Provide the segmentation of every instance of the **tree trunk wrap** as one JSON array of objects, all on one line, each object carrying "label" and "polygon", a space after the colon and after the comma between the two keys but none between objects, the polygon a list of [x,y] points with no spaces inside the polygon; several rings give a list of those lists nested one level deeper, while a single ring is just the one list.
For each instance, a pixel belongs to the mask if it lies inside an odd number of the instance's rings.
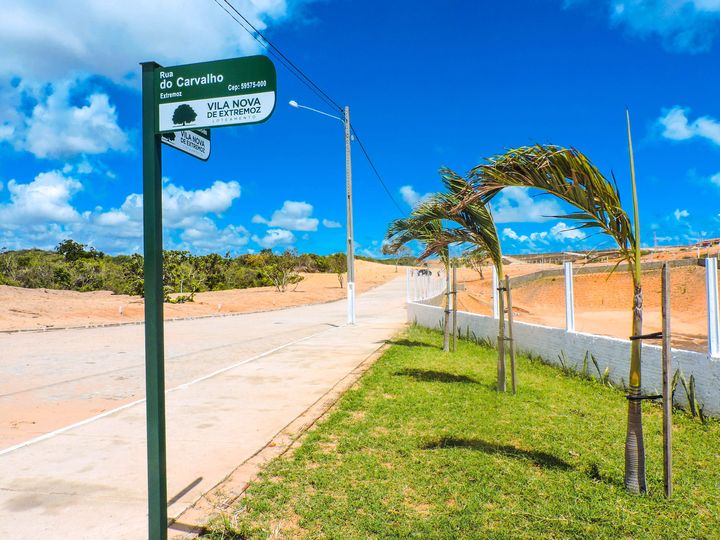
[{"label": "tree trunk wrap", "polygon": [[[645,455],[642,420],[642,400],[628,399],[628,411],[627,432],[625,450],[625,485],[628,490],[634,493],[646,493]],[[633,340],[631,346],[630,372],[629,377],[630,384],[628,393],[631,398],[641,396],[641,340]],[[634,288],[632,334],[634,336],[642,334],[642,309],[643,305],[642,288],[636,284]]]}]

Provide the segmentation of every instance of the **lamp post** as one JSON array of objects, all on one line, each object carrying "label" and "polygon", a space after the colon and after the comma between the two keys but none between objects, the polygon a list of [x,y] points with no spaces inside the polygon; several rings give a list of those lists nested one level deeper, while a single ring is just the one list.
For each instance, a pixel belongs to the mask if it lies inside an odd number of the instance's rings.
[{"label": "lamp post", "polygon": [[353,222],[352,213],[352,175],[351,152],[350,141],[351,143],[351,129],[349,107],[344,107],[344,117],[342,118],[313,108],[298,104],[296,100],[292,100],[288,102],[291,107],[304,109],[338,120],[344,124],[345,140],[346,184],[346,197],[347,251],[346,257],[347,263],[347,320],[348,324],[355,324],[355,283],[354,260]]}]

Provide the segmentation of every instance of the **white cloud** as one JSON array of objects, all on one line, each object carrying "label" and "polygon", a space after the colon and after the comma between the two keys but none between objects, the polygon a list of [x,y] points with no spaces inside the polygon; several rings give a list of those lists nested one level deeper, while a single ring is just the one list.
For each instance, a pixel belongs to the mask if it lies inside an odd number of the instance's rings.
[{"label": "white cloud", "polygon": [[659,118],[658,122],[663,129],[662,136],[672,140],[688,140],[696,137],[705,139],[717,145],[720,145],[720,121],[707,116],[700,117],[690,123],[687,115],[691,109],[684,107],[676,106],[664,111],[664,115]]},{"label": "white cloud", "polygon": [[219,229],[214,221],[204,216],[196,222],[193,226],[186,229],[181,233],[180,237],[184,244],[193,251],[210,252],[221,252],[233,248],[239,248],[245,246],[249,240],[249,233],[245,227],[241,226],[229,225],[223,229]]},{"label": "white cloud", "polygon": [[83,154],[100,154],[111,150],[124,151],[129,149],[127,134],[118,126],[116,108],[110,104],[107,94],[93,94],[88,97],[85,104],[79,107],[69,104],[69,88],[67,84],[57,86],[45,103],[37,103],[27,121],[25,131],[18,145],[40,158],[55,158]]},{"label": "white cloud", "polygon": [[689,217],[689,213],[686,209],[680,210],[681,209],[676,209],[673,213],[674,216],[677,221],[680,221],[681,219]]},{"label": "white cloud", "polygon": [[82,184],[73,178],[65,176],[59,171],[51,171],[38,174],[32,182],[25,184],[19,183],[15,180],[10,180],[7,185],[10,196],[10,203],[0,205],[0,223],[7,225],[34,225],[49,222],[64,224],[79,221],[81,216],[69,202],[75,193],[82,189]]},{"label": "white cloud", "polygon": [[399,191],[403,200],[412,208],[414,208],[419,204],[425,200],[433,194],[429,193],[422,195],[416,191],[411,185],[405,185],[400,188]]},{"label": "white cloud", "polygon": [[[165,65],[201,61],[210,58],[223,58],[259,52],[259,46],[250,35],[243,31],[220,7],[209,1],[185,0],[125,0],[121,2],[110,2],[106,0],[72,0],[72,4],[62,0],[4,0],[0,28],[0,50],[13,53],[0,55],[0,74],[45,81],[65,77],[71,73],[100,74],[120,83],[139,74],[138,61],[153,60]],[[234,4],[261,32],[269,24],[289,17],[295,8],[310,0],[236,0]]]},{"label": "white cloud", "polygon": [[14,134],[15,130],[13,126],[7,123],[0,125],[0,142],[6,140],[10,140]]},{"label": "white cloud", "polygon": [[290,246],[295,240],[293,233],[284,229],[267,229],[265,236],[261,237],[254,235],[252,236],[252,240],[264,248],[268,249],[272,249],[279,246]]},{"label": "white cloud", "polygon": [[323,219],[322,222],[323,226],[327,228],[341,228],[342,224],[336,221],[325,219]]},{"label": "white cloud", "polygon": [[197,216],[213,213],[219,215],[231,207],[234,200],[241,196],[241,188],[238,182],[234,181],[227,182],[221,181],[215,181],[212,186],[206,189],[191,190],[169,183],[163,189],[163,209],[166,226],[181,228],[192,225]]},{"label": "white cloud", "polygon": [[543,232],[534,232],[530,234],[530,240],[534,242],[540,242],[546,244],[548,243],[548,240],[547,240],[549,233],[545,231],[541,231]]},{"label": "white cloud", "polygon": [[567,240],[582,240],[586,238],[586,235],[580,230],[572,227],[563,222],[559,222],[549,230],[549,236],[554,239],[563,242]]},{"label": "white cloud", "polygon": [[492,213],[496,223],[533,222],[544,222],[550,220],[554,216],[564,214],[559,205],[554,199],[546,198],[534,198],[529,195],[528,188],[514,187],[509,187],[502,190],[500,194],[492,203]]},{"label": "white cloud", "polygon": [[[110,252],[131,252],[140,250],[142,243],[143,197],[136,193],[129,194],[121,206],[106,211],[99,207],[89,211],[80,211],[72,205],[72,196],[83,188],[81,182],[59,171],[50,171],[39,174],[32,181],[24,184],[12,179],[8,184],[9,200],[0,205],[0,245],[11,249],[32,247],[51,248],[65,238],[71,238]],[[240,185],[236,182],[217,181],[208,189],[190,190],[167,181],[163,189],[164,226],[168,245],[175,245],[173,235],[179,236],[180,242],[176,247],[197,252],[222,252],[242,247],[249,242],[249,232],[240,225],[228,225],[221,229],[209,215],[224,213],[240,195]]]},{"label": "white cloud", "polygon": [[718,172],[711,176],[710,177],[709,179],[711,183],[719,187],[720,187],[720,172]]},{"label": "white cloud", "polygon": [[281,209],[274,211],[270,220],[258,215],[253,216],[252,223],[256,223],[265,224],[271,227],[281,228],[296,231],[317,231],[319,220],[311,217],[313,210],[313,206],[305,202],[285,200]]},{"label": "white cloud", "polygon": [[503,238],[507,238],[514,241],[525,242],[529,240],[529,237],[526,235],[519,235],[511,228],[507,227],[503,229],[502,234]]},{"label": "white cloud", "polygon": [[[608,0],[611,22],[624,28],[631,34],[643,38],[654,36],[660,37],[665,48],[671,51],[696,53],[709,50],[715,37],[720,19],[720,2],[716,0]],[[589,3],[589,0],[565,2],[570,5]]]},{"label": "white cloud", "polygon": [[[40,158],[64,158],[82,155],[102,154],[111,151],[125,152],[130,149],[128,136],[119,125],[116,107],[110,103],[108,95],[98,92],[86,93],[78,81],[68,79],[48,86],[38,85],[34,87],[20,83],[17,87],[5,87],[0,80],[0,118],[5,117],[5,123],[0,126],[0,142],[7,141],[17,150],[25,150]],[[27,117],[21,113],[23,100],[35,103]],[[86,160],[78,166],[78,173],[87,174],[89,164]]]}]

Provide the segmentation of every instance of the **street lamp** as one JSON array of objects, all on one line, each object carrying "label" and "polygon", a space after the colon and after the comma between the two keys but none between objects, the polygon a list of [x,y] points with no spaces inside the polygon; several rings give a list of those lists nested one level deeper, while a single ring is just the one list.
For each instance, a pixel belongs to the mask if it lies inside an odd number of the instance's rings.
[{"label": "street lamp", "polygon": [[347,306],[347,318],[348,324],[355,324],[355,286],[354,263],[353,221],[352,216],[352,178],[351,149],[350,145],[351,139],[351,131],[349,107],[344,107],[344,119],[313,108],[298,104],[296,100],[292,100],[288,102],[291,107],[304,109],[338,120],[344,124],[345,138],[346,180],[346,209],[347,231],[347,297],[348,301]]}]

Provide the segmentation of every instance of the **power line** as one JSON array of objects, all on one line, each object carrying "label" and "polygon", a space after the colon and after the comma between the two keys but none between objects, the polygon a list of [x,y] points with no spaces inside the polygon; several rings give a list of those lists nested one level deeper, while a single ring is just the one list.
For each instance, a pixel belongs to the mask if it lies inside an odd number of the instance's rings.
[{"label": "power line", "polygon": [[[319,99],[323,101],[332,108],[336,107],[335,102],[330,99],[325,97],[323,92],[312,83],[312,85],[302,78],[300,74],[278,54],[269,46],[269,42],[264,41],[258,37],[257,33],[250,29],[255,27],[248,23],[249,28],[229,10],[225,6],[220,0],[212,0],[224,11],[260,45],[302,83],[310,89]],[[242,20],[247,20],[241,14]]]},{"label": "power line", "polygon": [[[286,67],[290,66],[296,77],[310,87],[317,93],[321,94],[326,102],[327,102],[338,111],[342,111],[342,107],[339,105],[317,85],[298,67],[277,47],[266,37],[239,11],[231,4],[229,0],[223,0],[225,4],[243,20],[265,43],[265,48],[273,51],[286,63]],[[248,31],[244,25],[242,26]]]},{"label": "power line", "polygon": [[388,188],[379,172],[375,166],[360,138],[357,132],[351,124],[351,130],[361,149],[372,169],[387,194],[395,206],[399,211],[401,215],[405,215],[406,213],[400,206],[397,202]]},{"label": "power line", "polygon": [[[256,41],[279,61],[285,68],[329,106],[342,114],[344,109],[327,94],[271,42],[239,11],[227,0],[212,0],[223,10]],[[373,162],[355,129],[351,123],[351,130],[370,166],[389,198],[402,215],[407,214],[396,201]],[[242,21],[227,9],[226,4]]]}]

